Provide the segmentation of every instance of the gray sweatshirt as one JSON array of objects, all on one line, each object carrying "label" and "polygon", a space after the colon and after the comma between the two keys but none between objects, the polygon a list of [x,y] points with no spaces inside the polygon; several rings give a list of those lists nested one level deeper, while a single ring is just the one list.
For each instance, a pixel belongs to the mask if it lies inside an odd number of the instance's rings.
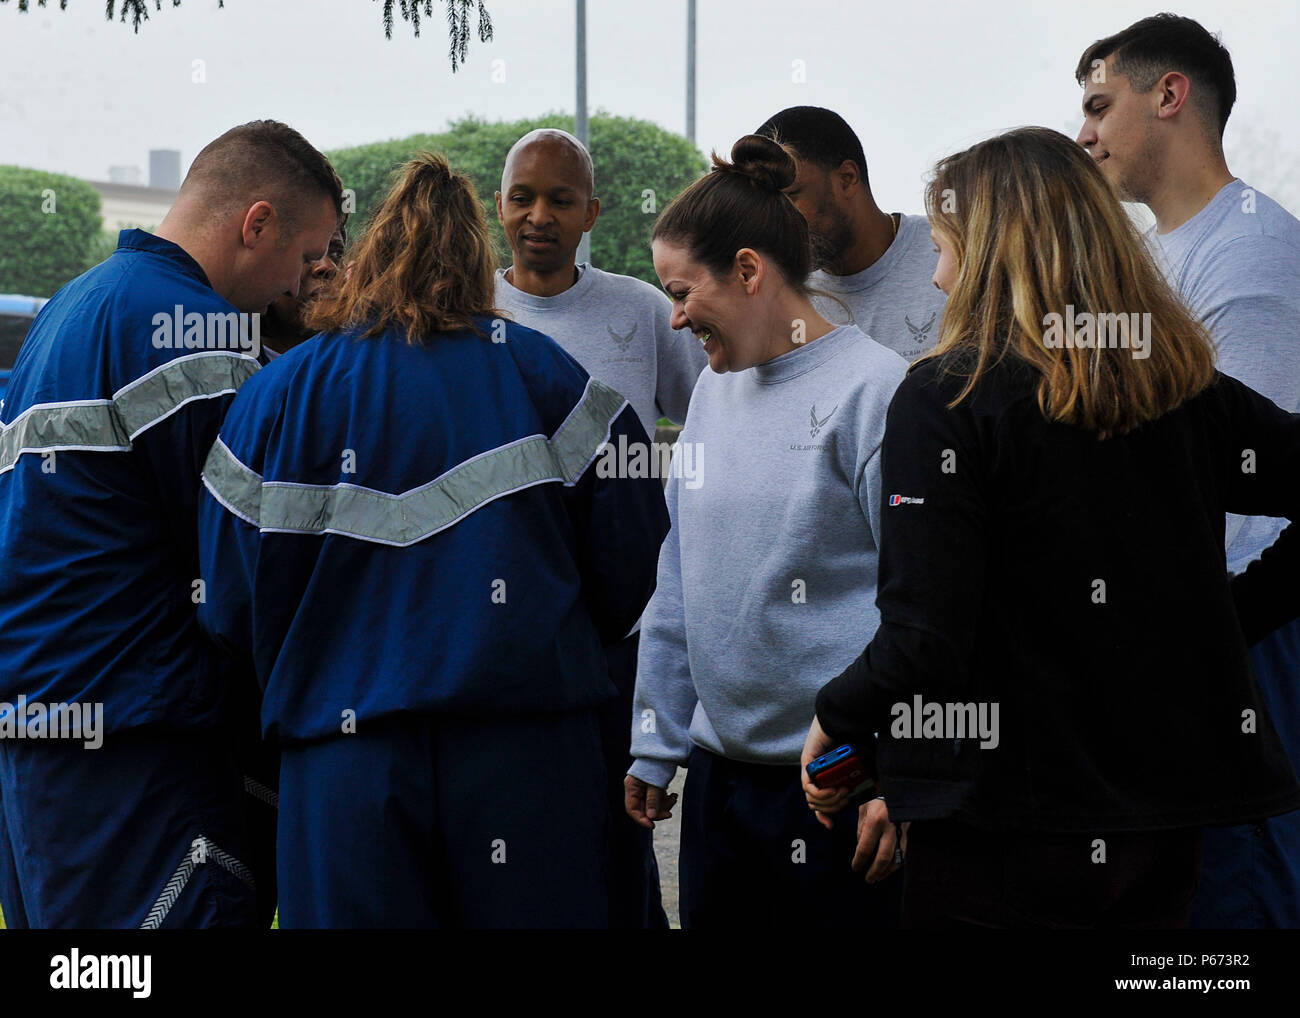
[{"label": "gray sweatshirt", "polygon": [[[848,306],[854,324],[877,342],[900,354],[909,362],[936,345],[946,296],[932,282],[938,258],[929,235],[929,222],[925,216],[902,216],[897,235],[882,257],[862,272],[847,276],[833,276],[821,270],[814,271],[806,281],[811,288],[833,294]],[[833,300],[815,295],[813,301],[819,312],[830,322],[840,324],[850,320],[841,306]]]},{"label": "gray sweatshirt", "polygon": [[[1300,221],[1268,197],[1236,178],[1220,190],[1208,205],[1184,224],[1162,236],[1152,226],[1146,235],[1147,243],[1172,284],[1209,331],[1216,345],[1219,370],[1236,378],[1292,414],[1300,411]],[[1228,514],[1225,526],[1228,571],[1239,573],[1273,542],[1287,523],[1285,519]]]},{"label": "gray sweatshirt", "polygon": [[672,304],[662,292],[638,278],[605,272],[586,263],[579,264],[580,278],[568,289],[552,297],[538,297],[519,290],[504,279],[505,269],[496,272],[496,303],[519,323],[550,336],[592,375],[628,399],[651,440],[660,415],[682,424],[696,379],[707,364],[707,356],[689,329],[675,330],[670,327]]},{"label": "gray sweatshirt", "polygon": [[881,504],[879,452],[888,404],[907,367],[904,361],[851,326],[845,326],[766,363],[734,374],[705,371],[696,386],[677,456],[693,456],[692,469],[670,479],[667,496],[672,528],[660,551],[657,587],[643,617],[634,707],[631,775],[665,788],[695,744],[734,760],[797,765],[820,687],[859,655],[880,622],[875,603]]}]

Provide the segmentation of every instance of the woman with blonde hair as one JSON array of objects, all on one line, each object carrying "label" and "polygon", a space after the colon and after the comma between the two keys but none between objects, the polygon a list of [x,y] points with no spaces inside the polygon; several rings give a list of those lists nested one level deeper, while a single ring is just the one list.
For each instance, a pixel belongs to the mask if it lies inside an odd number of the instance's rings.
[{"label": "woman with blonde hair", "polygon": [[[482,211],[470,182],[437,155],[421,154],[406,164],[358,244],[347,278],[313,307],[307,323],[321,334],[276,359],[244,385],[206,462],[201,518],[202,626],[260,679],[264,735],[282,745],[277,869],[283,927],[600,927],[608,922],[603,858],[608,817],[599,710],[616,696],[601,648],[624,637],[648,601],[667,518],[657,480],[601,477],[591,465],[604,441],[648,441],[627,400],[593,379],[549,338],[505,320],[494,308],[493,260]],[[556,795],[563,797],[563,822],[555,821]]]},{"label": "woman with blonde hair", "polygon": [[[1086,152],[1054,130],[1027,128],[1001,135],[940,161],[926,197],[939,259],[934,282],[949,293],[939,344],[910,369],[891,406],[883,445],[884,517],[879,589],[880,627],[861,657],[821,690],[802,763],[843,742],[877,747],[880,778],[893,820],[907,822],[903,924],[913,926],[1167,927],[1185,925],[1200,869],[1201,828],[1279,814],[1300,807],[1300,790],[1264,706],[1249,663],[1247,641],[1300,614],[1300,540],[1293,526],[1246,573],[1228,580],[1223,552],[1224,511],[1295,518],[1300,506],[1300,421],[1214,367],[1211,340],[1164,283],[1125,212]],[[824,793],[804,779],[807,802],[824,819],[842,807],[842,793]]]}]

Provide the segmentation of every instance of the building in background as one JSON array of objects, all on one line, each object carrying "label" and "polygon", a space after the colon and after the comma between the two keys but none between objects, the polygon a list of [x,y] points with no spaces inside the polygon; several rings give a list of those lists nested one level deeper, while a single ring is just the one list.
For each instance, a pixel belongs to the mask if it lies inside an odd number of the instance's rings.
[{"label": "building in background", "polygon": [[137,228],[152,230],[158,226],[175,201],[181,180],[179,151],[155,149],[149,152],[149,182],[147,186],[140,183],[141,175],[139,168],[132,166],[110,166],[108,181],[88,181],[100,194],[102,202],[103,229],[114,233],[122,229]]},{"label": "building in background", "polygon": [[109,167],[108,182],[117,184],[140,185],[144,182],[139,167],[132,165],[118,165]]}]

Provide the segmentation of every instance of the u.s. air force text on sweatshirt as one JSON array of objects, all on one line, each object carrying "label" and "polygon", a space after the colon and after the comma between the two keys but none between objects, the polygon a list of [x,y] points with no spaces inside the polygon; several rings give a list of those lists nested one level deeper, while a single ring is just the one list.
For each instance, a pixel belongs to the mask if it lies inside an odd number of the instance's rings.
[{"label": "u.s. air force text on sweatshirt", "polygon": [[253,666],[264,689],[263,723],[266,733],[286,741],[322,738],[397,712],[501,714],[577,710],[614,698],[602,646],[620,640],[636,620],[653,588],[657,550],[669,523],[657,478],[600,477],[593,465],[605,441],[648,442],[627,400],[592,378],[552,340],[522,326],[507,322],[502,343],[492,341],[493,322],[484,317],[479,335],[467,330],[436,335],[414,345],[395,329],[364,339],[350,333],[325,333],[279,357],[240,391],[205,466],[200,510],[202,574],[209,587],[200,621],[217,641]]},{"label": "u.s. air force text on sweatshirt", "polygon": [[880,528],[879,451],[888,401],[905,372],[905,362],[851,326],[844,326],[772,360],[741,372],[701,374],[680,440],[704,467],[693,480],[673,475],[666,490],[672,527],[660,553],[657,588],[643,618],[632,732],[633,776],[665,788],[678,766],[685,765],[693,743],[732,760],[797,764],[820,683],[850,662],[876,624],[875,580]]},{"label": "u.s. air force text on sweatshirt", "polygon": [[[862,655],[819,693],[816,713],[830,737],[851,742],[879,733],[879,765],[893,820],[957,817],[970,822],[1053,830],[1145,830],[1238,822],[1300,807],[1300,790],[1261,697],[1246,644],[1300,613],[1300,535],[1293,524],[1250,570],[1229,583],[1224,560],[1225,511],[1296,518],[1300,513],[1300,420],[1224,374],[1194,398],[1128,434],[1100,441],[1091,431],[1045,420],[1036,402],[1037,372],[1010,354],[982,378],[969,398],[950,410],[970,364],[948,374],[937,360],[911,370],[891,405],[883,449],[884,525],[879,587],[880,628]],[[962,717],[954,708],[998,704],[998,737],[986,741],[937,722]],[[932,727],[898,723],[917,696],[939,708]]]}]

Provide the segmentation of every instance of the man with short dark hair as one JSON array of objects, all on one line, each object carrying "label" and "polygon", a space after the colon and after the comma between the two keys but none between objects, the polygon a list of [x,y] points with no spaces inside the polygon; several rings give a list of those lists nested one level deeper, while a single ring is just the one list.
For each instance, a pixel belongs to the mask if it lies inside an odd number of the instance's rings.
[{"label": "man with short dark hair", "polygon": [[[277,296],[298,294],[303,267],[322,258],[340,219],[341,185],[329,162],[293,129],[274,121],[257,121],[228,131],[201,151],[157,233],[124,229],[114,255],[60,289],[38,315],[20,352],[0,416],[0,790],[0,892],[8,925],[50,928],[252,926],[258,910],[248,848],[242,777],[234,760],[228,665],[200,634],[195,613],[207,596],[198,566],[196,513],[202,467],[235,391],[259,367],[256,316]],[[56,708],[84,729],[48,724]]]},{"label": "man with short dark hair", "polygon": [[[1217,347],[1218,367],[1293,413],[1300,411],[1300,221],[1228,170],[1222,144],[1224,129],[1237,94],[1231,57],[1218,39],[1194,20],[1165,13],[1144,19],[1086,48],[1074,72],[1083,89],[1084,123],[1078,137],[1121,198],[1146,204],[1157,220],[1145,240],[1170,282],[1211,333]],[[1204,870],[1191,922],[1198,927],[1300,927],[1300,811],[1245,826],[1206,830]],[[1252,661],[1265,701],[1294,766],[1300,771],[1300,624],[1299,620],[1278,629],[1251,648]],[[1288,521],[1263,517],[1227,517],[1226,567],[1239,575],[1272,544]],[[1243,450],[1243,470],[1269,470],[1268,462],[1255,463],[1253,450]],[[1248,718],[1224,718],[1251,739]]]},{"label": "man with short dark hair", "polygon": [[832,299],[816,294],[813,302],[821,314],[836,325],[851,319],[870,337],[911,361],[937,344],[945,296],[932,282],[937,257],[926,217],[883,213],[872,196],[862,144],[848,123],[832,110],[809,106],[787,108],[769,118],[755,133],[778,141],[797,162],[796,181],[785,191],[808,222],[813,248],[815,270],[808,279],[809,287],[830,295]]}]

